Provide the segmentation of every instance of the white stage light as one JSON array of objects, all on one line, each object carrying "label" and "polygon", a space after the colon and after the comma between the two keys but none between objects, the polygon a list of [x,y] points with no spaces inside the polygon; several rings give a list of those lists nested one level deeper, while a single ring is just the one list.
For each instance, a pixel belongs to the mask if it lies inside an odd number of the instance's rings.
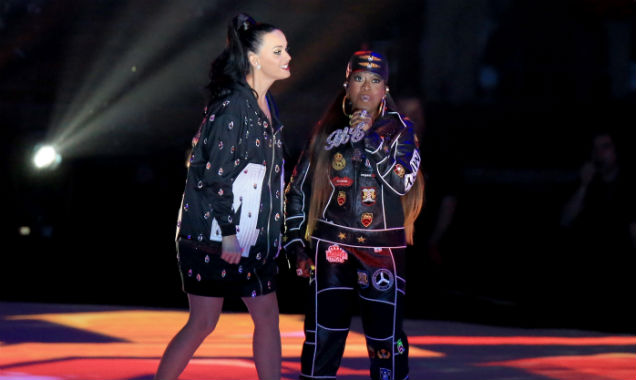
[{"label": "white stage light", "polygon": [[60,163],[61,159],[60,154],[56,151],[54,147],[49,145],[45,145],[38,148],[33,158],[33,162],[37,169],[41,169],[53,167]]}]

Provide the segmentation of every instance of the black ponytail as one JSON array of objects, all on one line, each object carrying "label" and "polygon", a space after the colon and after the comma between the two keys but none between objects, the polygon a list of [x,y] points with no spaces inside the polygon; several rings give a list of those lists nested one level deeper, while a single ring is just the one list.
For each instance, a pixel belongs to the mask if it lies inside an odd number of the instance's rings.
[{"label": "black ponytail", "polygon": [[245,77],[250,71],[250,64],[248,58],[248,52],[258,52],[262,41],[263,34],[278,29],[272,25],[257,22],[247,14],[240,13],[231,20],[228,26],[227,35],[226,46],[222,53],[212,62],[209,75],[210,81],[206,87],[209,92],[209,102],[213,102],[230,94],[234,83],[239,83],[247,85],[245,82]]}]

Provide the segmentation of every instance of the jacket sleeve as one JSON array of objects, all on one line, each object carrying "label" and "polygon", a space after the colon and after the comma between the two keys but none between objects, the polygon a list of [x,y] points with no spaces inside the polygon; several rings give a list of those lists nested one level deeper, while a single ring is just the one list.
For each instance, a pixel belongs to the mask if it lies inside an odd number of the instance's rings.
[{"label": "jacket sleeve", "polygon": [[216,114],[210,113],[207,117],[206,123],[198,142],[201,146],[201,152],[207,160],[202,169],[202,180],[194,186],[206,192],[206,198],[210,203],[213,215],[220,227],[222,236],[232,235],[236,234],[236,221],[232,219],[234,215],[233,204],[233,192],[232,188],[233,182],[243,166],[239,155],[245,148],[241,144],[242,119],[238,112],[229,112],[232,110],[221,108]]},{"label": "jacket sleeve", "polygon": [[284,248],[288,250],[290,246],[299,244],[305,247],[305,241],[304,237],[307,225],[307,221],[311,191],[311,183],[310,162],[307,151],[303,151],[293,171],[285,191],[285,212],[286,216],[285,223],[285,244]]},{"label": "jacket sleeve", "polygon": [[396,114],[398,119],[393,121],[394,125],[397,124],[397,128],[393,128],[395,132],[384,133],[379,129],[369,132],[364,140],[365,150],[369,159],[374,167],[379,180],[395,193],[401,196],[406,194],[414,184],[421,160],[412,124],[400,116]]}]

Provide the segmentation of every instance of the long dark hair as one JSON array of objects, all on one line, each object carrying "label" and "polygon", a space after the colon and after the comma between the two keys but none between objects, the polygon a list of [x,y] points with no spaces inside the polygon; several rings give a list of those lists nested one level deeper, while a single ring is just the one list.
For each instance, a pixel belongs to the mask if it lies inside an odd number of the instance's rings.
[{"label": "long dark hair", "polygon": [[[348,126],[349,120],[342,110],[343,99],[347,93],[342,88],[333,102],[327,109],[320,121],[313,128],[309,144],[306,151],[310,159],[310,167],[313,171],[311,191],[308,213],[308,222],[305,235],[307,241],[315,227],[317,219],[322,218],[322,213],[327,204],[332,190],[328,177],[330,163],[328,150],[324,149],[327,138],[334,130]],[[401,197],[404,215],[404,224],[407,243],[413,245],[414,223],[423,206],[424,198],[424,177],[418,169],[415,185],[407,194]],[[396,110],[395,103],[387,92],[387,109]]]},{"label": "long dark hair", "polygon": [[311,194],[308,212],[308,222],[305,235],[306,240],[310,240],[309,238],[315,227],[318,218],[322,218],[322,212],[328,201],[331,191],[328,178],[329,169],[328,158],[329,151],[324,149],[327,137],[336,129],[341,128],[348,125],[348,119],[340,108],[345,94],[345,90],[341,89],[332,104],[328,107],[320,121],[314,126],[306,152],[309,156],[310,162],[310,167],[313,172],[312,179]]},{"label": "long dark hair", "polygon": [[228,26],[227,33],[226,46],[220,55],[212,62],[209,74],[210,81],[206,88],[209,93],[209,97],[208,101],[212,102],[231,94],[233,84],[238,83],[247,85],[245,78],[250,71],[251,67],[248,58],[248,52],[252,52],[257,53],[262,42],[263,34],[276,30],[277,28],[269,24],[256,22],[255,20],[245,13],[240,13],[231,20]]}]

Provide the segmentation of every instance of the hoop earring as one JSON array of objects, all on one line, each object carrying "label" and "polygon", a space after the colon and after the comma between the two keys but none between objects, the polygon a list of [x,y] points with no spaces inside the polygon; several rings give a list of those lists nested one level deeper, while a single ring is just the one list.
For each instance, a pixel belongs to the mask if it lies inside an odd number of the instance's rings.
[{"label": "hoop earring", "polygon": [[378,115],[381,117],[385,115],[386,107],[386,97],[383,97],[378,109]]},{"label": "hoop earring", "polygon": [[342,103],[342,110],[345,116],[349,117],[350,119],[351,115],[346,112],[346,104],[347,98],[346,94],[343,98]]}]

